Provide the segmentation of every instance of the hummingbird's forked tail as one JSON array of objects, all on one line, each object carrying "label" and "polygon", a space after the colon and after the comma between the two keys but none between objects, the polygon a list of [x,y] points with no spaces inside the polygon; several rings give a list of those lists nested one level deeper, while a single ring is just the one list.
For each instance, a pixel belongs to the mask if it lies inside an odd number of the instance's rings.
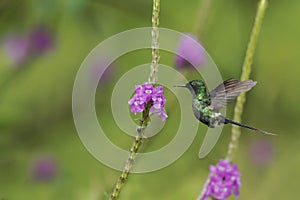
[{"label": "hummingbird's forked tail", "polygon": [[238,126],[249,129],[262,133],[267,135],[271,135],[276,136],[277,134],[270,133],[256,128],[246,125],[233,121],[229,119],[225,118],[225,120],[224,124],[230,124]]}]

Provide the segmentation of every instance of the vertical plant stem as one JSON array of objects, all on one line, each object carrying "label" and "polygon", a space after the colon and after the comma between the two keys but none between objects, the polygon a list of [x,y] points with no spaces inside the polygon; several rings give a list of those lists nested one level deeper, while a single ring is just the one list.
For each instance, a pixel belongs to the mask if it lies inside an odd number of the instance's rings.
[{"label": "vertical plant stem", "polygon": [[197,36],[201,36],[204,31],[205,24],[207,19],[208,15],[211,5],[212,0],[201,0],[199,11],[198,10],[198,15],[196,21],[195,28],[195,32]]},{"label": "vertical plant stem", "polygon": [[124,167],[121,174],[116,182],[112,194],[111,192],[110,200],[116,200],[118,197],[122,187],[127,179],[128,176],[131,168],[132,168],[136,154],[142,142],[143,136],[143,129],[141,128],[137,128],[137,133],[129,153],[129,157],[128,157]]},{"label": "vertical plant stem", "polygon": [[[153,103],[154,102],[150,101],[146,104],[142,115],[142,119],[140,121],[139,127],[137,127],[137,133],[134,140],[130,150],[129,155],[127,159],[121,174],[118,179],[110,196],[109,200],[114,200],[118,199],[121,190],[125,183],[127,179],[134,162],[136,155],[142,143],[143,139],[143,134],[146,127],[150,118],[149,113]],[[160,56],[159,49],[159,35],[158,28],[159,22],[160,0],[153,0],[152,26],[152,62],[150,68],[150,73],[148,82],[154,84],[157,82],[157,75],[159,63]]]},{"label": "vertical plant stem", "polygon": [[116,182],[113,190],[109,199],[114,200],[118,199],[118,197],[122,187],[127,179],[134,162],[135,157],[141,144],[142,144],[144,131],[150,118],[149,113],[152,106],[152,101],[149,101],[146,105],[142,115],[142,119],[140,121],[139,127],[137,127],[137,133],[135,137],[134,141],[130,149],[129,155],[127,159],[121,174]]},{"label": "vertical plant stem", "polygon": [[[260,31],[267,6],[267,1],[265,0],[260,0],[257,11],[254,26],[253,26],[251,34],[246,53],[242,69],[241,81],[243,81],[249,79],[251,71],[251,67],[253,62],[253,58],[259,34]],[[227,160],[232,161],[237,150],[238,146],[238,140],[240,136],[241,132],[241,131],[240,127],[236,126],[232,126],[232,134],[230,143],[226,158]],[[241,121],[242,111],[243,113],[243,107],[246,100],[245,93],[242,93],[237,99],[237,101],[234,112],[234,116],[233,120],[239,122]],[[200,195],[197,198],[197,200],[202,200],[204,197],[205,191],[207,190],[208,182],[210,178],[210,175],[209,175],[204,185]]]},{"label": "vertical plant stem", "polygon": [[150,68],[150,73],[149,77],[148,82],[154,84],[157,82],[157,75],[159,63],[160,56],[159,47],[159,29],[158,31],[159,21],[160,4],[160,0],[153,0],[153,4],[152,23],[152,62]]},{"label": "vertical plant stem", "polygon": [[197,198],[196,200],[202,200],[204,196],[210,181],[211,175],[209,174],[203,186],[202,190],[200,194]]},{"label": "vertical plant stem", "polygon": [[[267,6],[267,1],[265,0],[260,0],[256,16],[255,21],[250,38],[247,49],[245,58],[242,69],[241,81],[243,81],[249,79],[251,71],[251,67],[253,62],[253,58],[258,38],[262,24]],[[230,160],[231,161],[233,160],[238,147],[238,140],[240,136],[241,132],[241,128],[238,126],[232,126],[232,134],[226,159]],[[239,122],[241,122],[244,104],[246,100],[246,98],[245,93],[242,93],[237,99],[237,100],[234,111],[234,116],[233,120]]]}]

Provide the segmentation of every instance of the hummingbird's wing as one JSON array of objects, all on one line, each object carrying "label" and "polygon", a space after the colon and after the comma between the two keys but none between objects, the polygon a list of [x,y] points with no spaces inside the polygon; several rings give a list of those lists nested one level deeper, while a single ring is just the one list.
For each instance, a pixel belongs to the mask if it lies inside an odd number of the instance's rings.
[{"label": "hummingbird's wing", "polygon": [[225,81],[210,92],[211,104],[210,106],[214,109],[212,110],[218,111],[221,109],[225,107],[231,102],[242,92],[246,92],[256,85],[257,82],[250,80],[242,81],[242,82],[237,79],[231,78],[227,80],[225,80]]}]

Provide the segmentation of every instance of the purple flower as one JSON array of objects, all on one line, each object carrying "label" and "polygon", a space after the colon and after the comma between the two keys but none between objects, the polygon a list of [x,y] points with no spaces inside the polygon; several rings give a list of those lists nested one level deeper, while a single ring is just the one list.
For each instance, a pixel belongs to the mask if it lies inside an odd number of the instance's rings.
[{"label": "purple flower", "polygon": [[166,102],[166,100],[163,93],[163,88],[162,86],[158,86],[155,88],[152,84],[145,82],[142,86],[140,85],[136,85],[135,89],[135,93],[133,97],[127,102],[130,106],[131,112],[135,114],[139,112],[143,112],[144,108],[145,110],[145,106],[151,99],[152,103],[152,107],[150,108],[150,112],[151,114],[158,113],[158,116],[164,121],[168,117],[165,111],[164,106]]},{"label": "purple flower", "polygon": [[138,92],[141,92],[141,94],[145,99],[146,102],[149,102],[152,98],[153,94],[154,96],[156,91],[153,85],[149,83],[146,82],[144,83],[142,88],[141,89],[140,87]]},{"label": "purple flower", "polygon": [[200,67],[205,61],[205,51],[204,49],[198,40],[195,35],[190,34],[186,34],[182,36],[181,37],[177,45],[175,61],[177,68],[182,69],[191,66]]},{"label": "purple flower", "polygon": [[15,65],[19,65],[24,63],[26,60],[29,54],[29,43],[27,37],[25,37],[22,35],[13,34],[13,35],[8,36],[4,41],[4,49],[6,53],[9,58]]},{"label": "purple flower", "polygon": [[110,64],[108,58],[98,58],[91,66],[91,75],[92,81],[97,80],[99,80],[99,83],[106,83],[110,81],[112,77],[115,72],[112,64]]},{"label": "purple flower", "polygon": [[4,41],[4,49],[10,60],[12,60],[13,64],[17,66],[23,64],[27,61],[34,56],[41,55],[41,54],[46,52],[51,48],[53,47],[53,36],[49,30],[48,30],[44,27],[36,27],[26,34],[12,34],[8,36],[7,37]]},{"label": "purple flower", "polygon": [[143,112],[145,104],[146,103],[145,98],[144,98],[141,96],[135,95],[137,96],[135,96],[131,99],[128,102],[128,103],[131,107],[131,112],[135,114],[139,112]]},{"label": "purple flower", "polygon": [[49,181],[56,177],[57,171],[57,166],[55,160],[51,157],[44,157],[35,161],[33,169],[33,178],[38,181]]},{"label": "purple flower", "polygon": [[210,166],[210,176],[208,184],[206,188],[205,194],[203,196],[202,200],[206,200],[208,197],[212,197],[219,200],[224,200],[228,198],[233,192],[236,197],[240,196],[239,195],[239,187],[241,187],[240,177],[240,173],[238,170],[238,166],[235,164],[231,164],[229,161],[225,160],[220,160],[218,164],[215,166]]},{"label": "purple flower", "polygon": [[166,113],[164,108],[158,109],[152,109],[153,107],[150,109],[150,113],[154,114],[155,113],[156,113],[159,115],[157,116],[163,120],[161,121],[165,121],[167,119],[168,115]]},{"label": "purple flower", "polygon": [[153,107],[157,109],[159,109],[163,107],[164,107],[166,100],[164,97],[163,91],[163,87],[162,86],[158,86],[153,93],[152,97],[151,97],[153,101]]},{"label": "purple flower", "polygon": [[274,157],[274,145],[270,141],[261,139],[256,139],[252,141],[251,142],[249,146],[249,155],[252,162],[254,164],[259,167],[262,167],[267,165],[271,162]]},{"label": "purple flower", "polygon": [[29,37],[30,49],[33,54],[39,54],[47,52],[47,51],[53,47],[53,35],[46,27],[40,26],[35,28],[29,33]]}]

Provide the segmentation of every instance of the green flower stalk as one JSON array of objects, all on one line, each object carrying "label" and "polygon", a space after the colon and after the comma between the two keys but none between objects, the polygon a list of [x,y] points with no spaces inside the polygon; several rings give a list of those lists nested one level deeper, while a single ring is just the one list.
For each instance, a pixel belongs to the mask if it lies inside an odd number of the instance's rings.
[{"label": "green flower stalk", "polygon": [[135,157],[140,146],[142,144],[143,136],[144,129],[145,129],[150,118],[149,113],[151,106],[151,102],[146,105],[142,115],[142,120],[141,118],[139,126],[137,129],[137,133],[135,137],[134,141],[130,149],[129,155],[123,169],[121,174],[118,179],[110,196],[109,200],[114,200],[118,199],[121,189],[127,179],[134,162]]},{"label": "green flower stalk", "polygon": [[[255,51],[257,43],[258,38],[264,17],[266,8],[267,8],[267,1],[265,0],[261,0],[259,3],[257,12],[254,25],[252,31],[248,45],[248,46],[242,69],[241,81],[244,81],[249,79],[251,71],[251,67],[253,62],[253,58]],[[232,134],[226,159],[229,160],[233,160],[238,147],[238,140],[240,136],[241,132],[241,128],[238,126],[232,126]],[[243,109],[246,99],[245,93],[241,93],[237,99],[237,100],[234,111],[234,116],[233,121],[241,122],[242,115],[243,111]]]},{"label": "green flower stalk", "polygon": [[158,29],[159,23],[160,2],[160,0],[153,0],[153,4],[152,23],[152,61],[150,69],[151,70],[150,73],[148,82],[154,84],[157,82],[157,75],[159,63],[160,56],[159,47],[159,33]]},{"label": "green flower stalk", "polygon": [[[257,11],[255,21],[250,38],[243,65],[242,70],[241,81],[245,81],[249,79],[251,71],[251,67],[253,62],[253,58],[255,51],[257,41],[260,31],[267,6],[267,0],[260,0]],[[213,199],[226,199],[230,194],[224,193],[224,194],[219,191],[227,192],[228,187],[231,184],[226,184],[226,187],[222,186],[224,180],[227,180],[222,178],[221,184],[217,184],[218,187],[216,189],[216,178],[212,179],[212,176],[215,175],[215,168],[210,168],[210,173],[206,181],[200,194],[197,198],[197,200],[206,200],[209,196]],[[232,134],[230,143],[226,158],[226,159],[221,162],[231,163],[234,158],[236,152],[238,147],[238,140],[240,136],[241,132],[240,126],[232,126]],[[240,122],[243,111],[243,107],[246,100],[245,93],[241,93],[238,97],[234,112],[234,116],[233,121]],[[236,190],[240,185],[240,178],[239,180],[240,173],[236,177],[238,178],[238,182],[235,185],[234,193],[238,197],[238,191]],[[222,197],[216,198],[216,196],[221,196],[219,195],[223,195]],[[237,165],[235,166],[236,170],[237,170]],[[224,167],[220,170],[223,171]],[[211,173],[214,172],[213,175]],[[227,176],[229,174],[225,174]],[[221,177],[223,177],[224,174]]]},{"label": "green flower stalk", "polygon": [[200,6],[196,22],[195,27],[195,34],[198,36],[202,36],[203,33],[205,29],[205,24],[207,20],[208,14],[211,6],[212,0],[201,0]]},{"label": "green flower stalk", "polygon": [[[159,35],[158,28],[159,22],[160,0],[153,0],[152,26],[152,62],[150,68],[150,73],[148,83],[145,83],[144,86],[137,86],[135,96],[128,102],[131,106],[131,111],[136,114],[138,112],[142,112],[142,117],[137,128],[137,133],[134,140],[130,150],[129,155],[123,169],[121,174],[118,179],[110,196],[109,200],[114,200],[118,199],[121,190],[125,183],[127,179],[134,162],[137,153],[143,140],[144,131],[150,119],[150,113],[157,113],[164,121],[167,117],[164,108],[165,100],[163,94],[163,89],[160,85],[155,89],[153,85],[157,83],[157,76],[160,56],[159,49]],[[152,93],[154,89],[156,92]]]}]

